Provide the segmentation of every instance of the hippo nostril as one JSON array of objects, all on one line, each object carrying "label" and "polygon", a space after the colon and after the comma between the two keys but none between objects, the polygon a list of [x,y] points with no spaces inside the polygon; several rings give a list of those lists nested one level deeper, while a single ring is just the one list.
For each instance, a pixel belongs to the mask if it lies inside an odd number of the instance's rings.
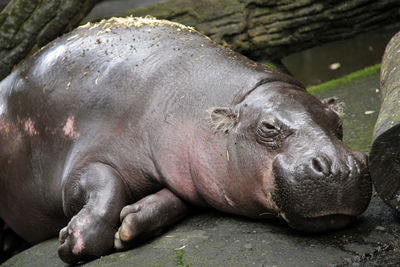
[{"label": "hippo nostril", "polygon": [[314,160],[313,158],[312,163],[313,168],[319,172],[322,172],[323,170],[321,165],[319,161],[315,159]]},{"label": "hippo nostril", "polygon": [[324,175],[329,175],[330,171],[326,161],[320,158],[313,158],[312,161],[312,166],[313,170],[317,172],[318,173],[322,173]]}]

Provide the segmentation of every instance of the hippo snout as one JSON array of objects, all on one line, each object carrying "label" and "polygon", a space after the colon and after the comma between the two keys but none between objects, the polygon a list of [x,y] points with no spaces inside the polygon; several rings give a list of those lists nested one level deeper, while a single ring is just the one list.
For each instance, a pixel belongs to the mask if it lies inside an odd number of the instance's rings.
[{"label": "hippo snout", "polygon": [[313,232],[317,232],[341,228],[351,223],[357,215],[361,214],[367,207],[370,201],[372,193],[372,186],[367,164],[367,156],[363,153],[353,151],[349,153],[343,153],[336,157],[321,153],[311,156],[305,156],[299,159],[289,155],[281,154],[276,157],[273,163],[273,168],[275,191],[273,198],[280,209],[282,217],[287,221],[290,226],[300,231]]},{"label": "hippo snout", "polygon": [[344,160],[340,161],[336,159],[334,160],[328,156],[324,154],[320,155],[316,157],[311,157],[306,164],[310,164],[306,168],[309,173],[304,175],[314,176],[322,178],[329,178],[337,180],[353,179],[360,175],[362,168],[367,168],[367,154],[359,152],[355,152],[355,153],[347,155]]}]

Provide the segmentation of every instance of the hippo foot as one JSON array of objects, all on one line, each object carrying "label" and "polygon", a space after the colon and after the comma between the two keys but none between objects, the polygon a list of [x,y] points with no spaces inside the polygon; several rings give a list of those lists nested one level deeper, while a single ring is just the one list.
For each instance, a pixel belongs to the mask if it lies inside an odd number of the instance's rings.
[{"label": "hippo foot", "polygon": [[61,230],[59,234],[60,247],[58,249],[58,254],[62,260],[68,263],[73,263],[77,262],[79,258],[83,258],[87,259],[88,258],[86,254],[89,254],[85,250],[85,245],[86,241],[82,235],[82,229],[78,229],[83,227],[82,223],[77,222],[79,219],[71,220],[71,221],[68,225]]},{"label": "hippo foot", "polygon": [[58,254],[63,261],[67,263],[74,264],[83,261],[87,261],[101,256],[112,251],[112,242],[110,245],[110,241],[113,237],[113,232],[106,228],[111,228],[111,226],[100,220],[91,214],[86,214],[86,216],[82,213],[77,216],[73,217],[69,224],[60,231],[59,236],[60,245],[58,249]]},{"label": "hippo foot", "polygon": [[123,193],[115,194],[115,192],[124,192],[124,184],[114,170],[110,166],[99,163],[93,163],[85,168],[76,170],[78,175],[72,174],[65,187],[64,194],[64,208],[67,217],[72,217],[68,225],[60,231],[59,238],[61,243],[58,249],[58,254],[63,261],[70,264],[74,264],[83,261],[87,261],[104,255],[112,252],[114,235],[119,225],[118,219],[120,211],[127,201]]},{"label": "hippo foot", "polygon": [[114,243],[114,247],[120,251],[129,249],[134,247],[142,242],[159,235],[163,232],[170,226],[185,216],[188,210],[187,204],[167,189],[163,189],[152,195],[150,195],[131,205],[125,206],[120,213],[121,225],[115,234]]}]

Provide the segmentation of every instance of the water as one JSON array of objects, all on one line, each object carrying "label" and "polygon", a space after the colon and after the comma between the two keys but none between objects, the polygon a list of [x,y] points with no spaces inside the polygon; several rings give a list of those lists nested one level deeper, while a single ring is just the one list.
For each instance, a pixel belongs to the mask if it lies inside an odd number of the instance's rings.
[{"label": "water", "polygon": [[284,64],[294,77],[301,81],[306,86],[315,85],[328,80],[334,79],[355,71],[381,62],[385,46],[393,35],[400,30],[399,26],[361,34],[350,39],[335,41],[297,53],[288,56],[282,60]]}]

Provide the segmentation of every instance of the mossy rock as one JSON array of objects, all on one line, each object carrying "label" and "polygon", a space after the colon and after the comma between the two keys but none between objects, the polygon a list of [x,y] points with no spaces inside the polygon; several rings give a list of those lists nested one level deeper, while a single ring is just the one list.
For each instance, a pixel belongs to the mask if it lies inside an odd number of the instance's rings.
[{"label": "mossy rock", "polygon": [[358,71],[338,79],[332,80],[307,89],[310,93],[321,99],[334,96],[338,97],[339,101],[343,102],[345,106],[343,119],[344,137],[344,142],[353,149],[365,152],[370,151],[374,126],[380,109],[379,80],[380,64],[378,64]]}]

